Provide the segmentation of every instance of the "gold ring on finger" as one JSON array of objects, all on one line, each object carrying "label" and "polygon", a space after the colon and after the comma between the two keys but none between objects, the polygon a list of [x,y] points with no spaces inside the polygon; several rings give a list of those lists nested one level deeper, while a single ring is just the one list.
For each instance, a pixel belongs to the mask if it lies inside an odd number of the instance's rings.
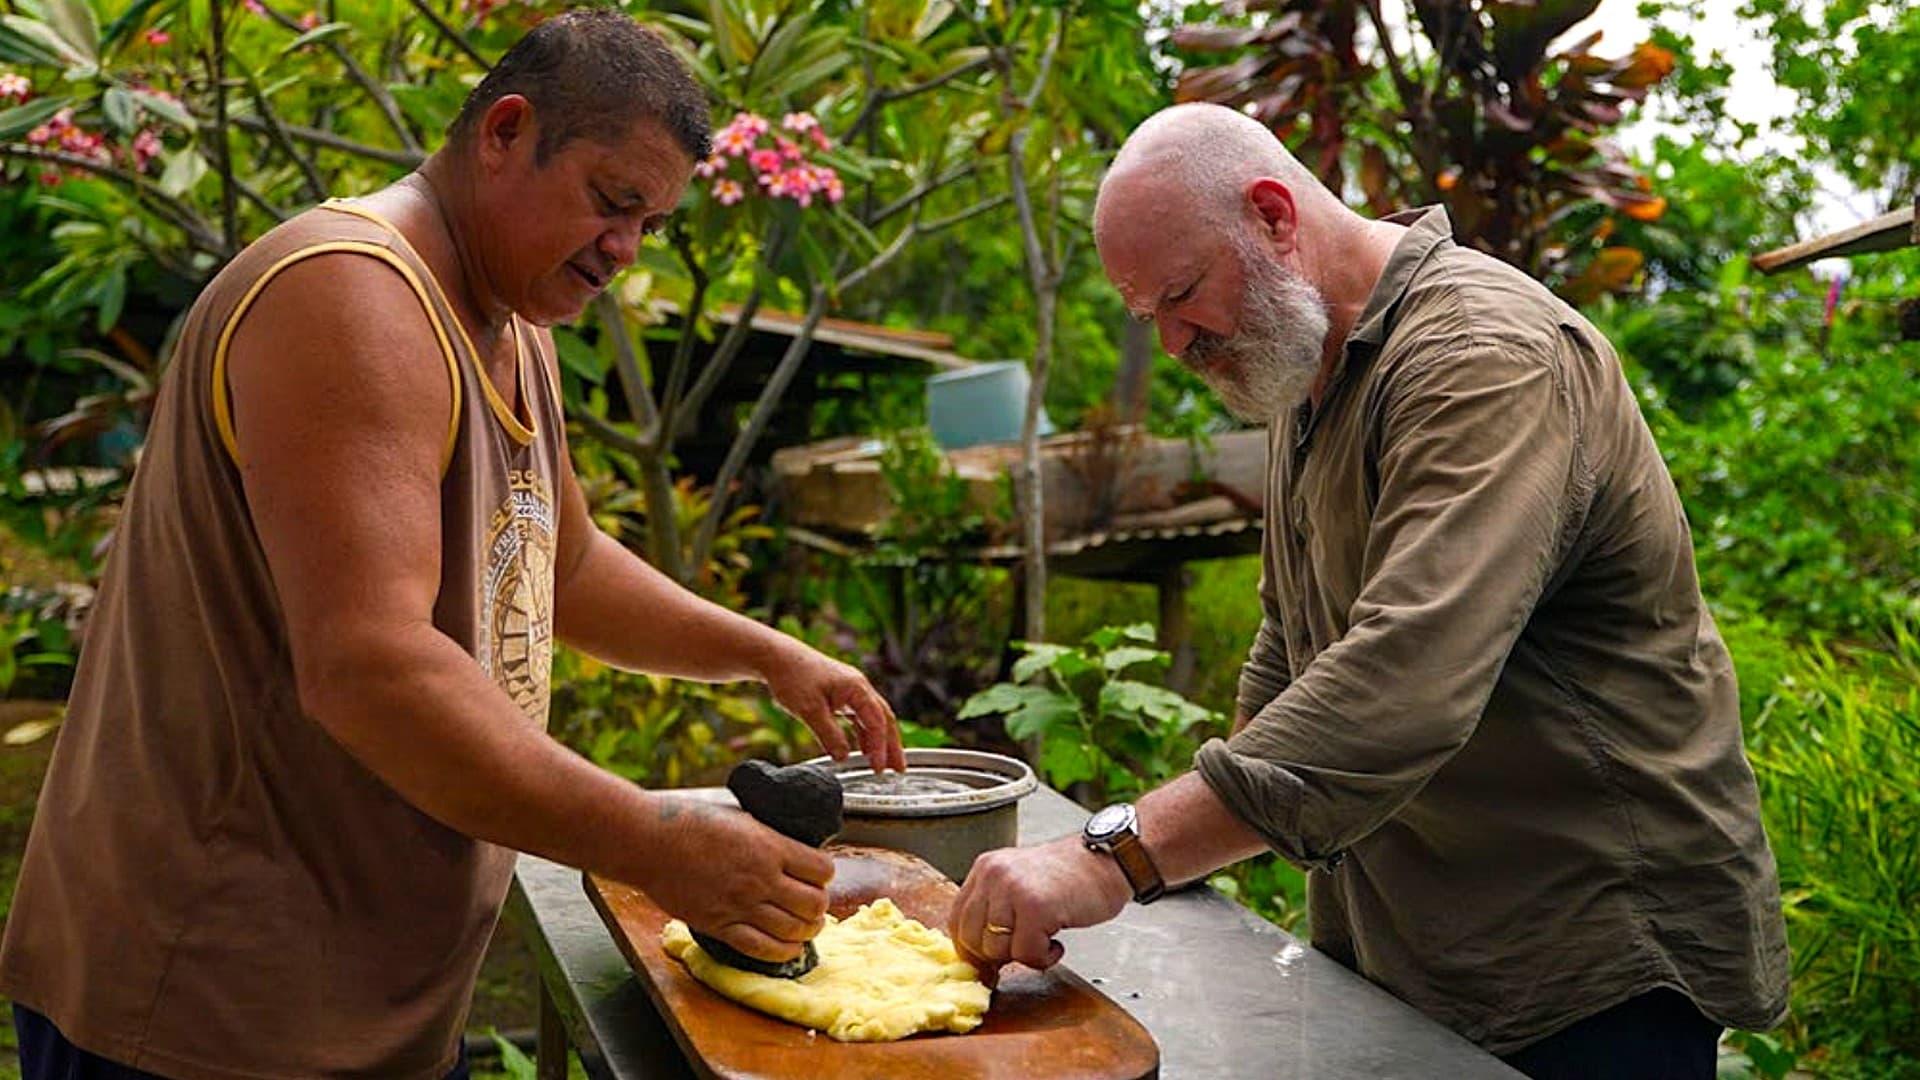
[{"label": "gold ring on finger", "polygon": [[984,929],[986,933],[1000,935],[1010,935],[1012,932],[1012,928],[989,922],[985,925]]}]

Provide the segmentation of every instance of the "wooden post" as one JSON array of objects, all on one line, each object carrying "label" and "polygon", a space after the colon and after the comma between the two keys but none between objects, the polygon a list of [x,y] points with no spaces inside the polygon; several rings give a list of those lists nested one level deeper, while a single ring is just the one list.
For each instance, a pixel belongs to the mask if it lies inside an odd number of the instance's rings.
[{"label": "wooden post", "polygon": [[1173,655],[1167,678],[1168,687],[1183,695],[1191,692],[1195,665],[1186,597],[1191,575],[1184,563],[1176,563],[1164,569],[1157,584],[1159,607],[1159,647]]},{"label": "wooden post", "polygon": [[538,1033],[535,1063],[537,1080],[567,1080],[569,1050],[565,1027],[544,979],[540,983]]}]

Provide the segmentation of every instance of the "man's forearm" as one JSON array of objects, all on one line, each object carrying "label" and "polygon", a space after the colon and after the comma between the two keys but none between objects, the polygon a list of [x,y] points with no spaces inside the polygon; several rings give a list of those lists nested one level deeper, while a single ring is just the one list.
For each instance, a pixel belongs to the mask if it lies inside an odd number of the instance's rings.
[{"label": "man's forearm", "polygon": [[560,639],[613,666],[681,678],[715,682],[760,678],[783,651],[799,647],[789,636],[697,596],[652,567],[606,535],[595,530],[576,568],[556,590],[555,630]]},{"label": "man's forearm", "polygon": [[1136,808],[1144,845],[1169,887],[1201,878],[1219,869],[1268,850],[1266,842],[1221,802],[1198,773],[1188,772],[1141,798]]},{"label": "man's forearm", "polygon": [[649,868],[660,864],[658,846],[667,838],[674,804],[597,767],[559,744],[528,718],[456,643],[426,623],[365,637],[363,647],[338,649],[328,672],[304,672],[301,698],[306,711],[358,760],[420,811],[466,835],[642,885]]}]

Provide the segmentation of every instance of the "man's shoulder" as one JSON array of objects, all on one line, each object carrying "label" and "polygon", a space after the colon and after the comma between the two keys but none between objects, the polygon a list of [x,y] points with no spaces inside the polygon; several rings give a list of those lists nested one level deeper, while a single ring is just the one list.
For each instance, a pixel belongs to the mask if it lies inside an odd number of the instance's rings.
[{"label": "man's shoulder", "polygon": [[1384,371],[1420,367],[1436,357],[1472,353],[1509,358],[1518,362],[1556,363],[1563,357],[1568,333],[1598,336],[1582,316],[1540,282],[1514,266],[1472,248],[1444,244],[1412,279],[1380,357]]},{"label": "man's shoulder", "polygon": [[361,249],[395,254],[396,248],[390,233],[372,221],[339,211],[324,203],[296,214],[243,247],[210,282],[207,291],[213,293],[237,287],[242,289],[292,262],[328,251],[350,252]]}]

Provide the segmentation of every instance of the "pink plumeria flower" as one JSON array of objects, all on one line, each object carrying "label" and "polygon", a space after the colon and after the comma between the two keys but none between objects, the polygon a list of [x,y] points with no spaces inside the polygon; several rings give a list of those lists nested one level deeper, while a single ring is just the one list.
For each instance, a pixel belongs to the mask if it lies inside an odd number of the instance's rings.
[{"label": "pink plumeria flower", "polygon": [[297,19],[297,23],[303,31],[315,29],[319,24],[320,20],[317,11],[309,10]]},{"label": "pink plumeria flower", "polygon": [[810,112],[793,112],[785,115],[781,123],[783,129],[798,134],[802,134],[818,129],[820,123]]},{"label": "pink plumeria flower", "polygon": [[250,13],[263,16],[267,14],[266,9],[260,0],[243,0],[243,5]]},{"label": "pink plumeria flower", "polygon": [[25,138],[30,145],[40,146],[46,144],[54,138],[55,133],[49,125],[43,124],[31,130]]},{"label": "pink plumeria flower", "polygon": [[145,32],[144,39],[148,45],[157,47],[169,44],[171,40],[170,32],[160,29],[152,29]]},{"label": "pink plumeria flower", "polygon": [[830,150],[832,146],[831,141],[826,134],[823,128],[816,126],[807,133],[816,146],[821,150]]},{"label": "pink plumeria flower", "polygon": [[729,125],[716,136],[714,142],[716,151],[730,157],[739,157],[751,151],[755,138],[737,125]]},{"label": "pink plumeria flower", "polygon": [[780,156],[791,162],[800,162],[805,154],[797,143],[783,137],[777,137],[776,139]]},{"label": "pink plumeria flower", "polygon": [[824,183],[824,193],[828,201],[833,204],[839,204],[843,199],[845,193],[843,183],[836,173],[829,170]]},{"label": "pink plumeria flower", "polygon": [[151,128],[142,130],[132,139],[131,147],[136,171],[144,172],[151,161],[162,153],[163,146],[157,134]]},{"label": "pink plumeria flower", "polygon": [[723,178],[716,181],[712,189],[715,199],[723,205],[731,206],[739,202],[744,198],[745,192],[740,183],[731,179]]},{"label": "pink plumeria flower", "polygon": [[0,74],[0,99],[16,99],[24,102],[30,95],[33,88],[29,79],[15,73]]},{"label": "pink plumeria flower", "polygon": [[735,115],[729,126],[744,132],[751,139],[756,139],[770,131],[770,125],[766,119],[755,114],[747,112],[740,112]]},{"label": "pink plumeria flower", "polygon": [[769,149],[756,149],[749,154],[748,160],[751,167],[757,172],[765,173],[777,171],[782,167],[782,157],[777,151]]},{"label": "pink plumeria flower", "polygon": [[694,172],[700,178],[711,178],[725,169],[727,160],[721,155],[716,153],[695,165]]}]

